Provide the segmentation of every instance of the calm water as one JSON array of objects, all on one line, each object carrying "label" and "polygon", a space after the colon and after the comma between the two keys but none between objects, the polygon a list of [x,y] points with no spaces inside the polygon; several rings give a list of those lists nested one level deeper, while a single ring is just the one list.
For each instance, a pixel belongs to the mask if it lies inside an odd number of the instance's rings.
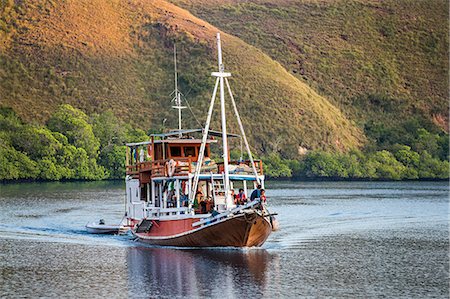
[{"label": "calm water", "polygon": [[109,222],[119,222],[123,213],[124,192],[122,183],[97,182],[93,183],[59,183],[0,185],[0,297],[70,297],[147,298],[152,297],[181,298],[204,297],[227,298],[362,297],[449,298],[448,184],[444,182],[370,182],[273,182],[268,184],[268,198],[272,212],[278,212],[281,230],[272,234],[262,249],[221,249],[217,250],[158,248],[146,247],[131,241],[128,237],[87,235],[84,231],[84,224],[102,217]]}]

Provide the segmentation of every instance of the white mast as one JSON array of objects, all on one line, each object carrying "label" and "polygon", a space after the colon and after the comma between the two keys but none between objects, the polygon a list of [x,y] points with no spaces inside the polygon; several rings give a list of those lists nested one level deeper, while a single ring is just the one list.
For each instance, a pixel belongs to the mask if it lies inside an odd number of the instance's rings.
[{"label": "white mast", "polygon": [[229,209],[232,207],[233,203],[232,199],[229,194],[230,188],[228,160],[228,154],[227,131],[226,124],[225,101],[225,90],[224,83],[226,83],[229,95],[231,99],[235,114],[239,125],[240,131],[243,137],[246,148],[257,183],[261,183],[251,152],[246,136],[236,105],[227,77],[231,77],[231,73],[224,72],[224,66],[222,60],[220,33],[217,33],[218,57],[219,72],[213,72],[212,76],[217,77],[208,113],[206,124],[203,133],[202,142],[196,167],[193,180],[193,186],[191,190],[189,206],[191,209],[197,190],[200,172],[203,161],[205,148],[215,99],[219,83],[220,85],[221,119],[222,129],[223,150],[224,170],[224,189],[226,197],[226,208]]},{"label": "white mast", "polygon": [[210,124],[215,100],[219,82],[219,78],[217,78],[216,81],[213,93],[211,100],[209,109],[206,122],[205,129],[203,130],[202,143],[200,148],[199,155],[194,174],[193,183],[191,190],[191,193],[189,199],[189,210],[191,210],[193,201],[194,201],[197,191],[199,178],[201,167],[203,163],[204,155],[209,129]]},{"label": "white mast", "polygon": [[178,89],[177,70],[177,63],[176,50],[176,46],[174,43],[174,71],[175,75],[174,77],[175,85],[175,89],[173,93],[174,94],[174,98],[172,100],[175,104],[172,108],[178,109],[178,130],[180,131],[180,135],[179,135],[181,138],[181,128],[182,114],[181,110],[186,108],[187,107],[181,105],[181,93]]},{"label": "white mast", "polygon": [[220,34],[221,33],[217,33],[218,58],[219,73],[220,85],[220,92],[221,114],[222,133],[223,149],[224,173],[224,188],[226,199],[226,206],[230,207],[232,204],[229,194],[230,189],[228,163],[228,149],[227,134],[226,121],[225,104],[224,77],[228,76],[224,71],[224,66],[222,60],[222,55]]},{"label": "white mast", "polygon": [[193,187],[190,198],[191,202],[194,200],[199,178],[200,171],[204,156],[204,151],[209,128],[210,122],[218,85],[220,85],[221,116],[222,126],[223,151],[224,169],[224,187],[226,202],[226,208],[232,208],[233,202],[229,195],[230,187],[228,167],[228,148],[226,126],[225,104],[224,85],[224,78],[230,76],[232,74],[224,72],[224,67],[222,61],[222,55],[221,46],[220,33],[217,33],[218,59],[219,72],[212,72],[212,76],[217,77],[216,83],[211,101],[205,129],[203,133],[202,143],[194,175],[193,183]]}]

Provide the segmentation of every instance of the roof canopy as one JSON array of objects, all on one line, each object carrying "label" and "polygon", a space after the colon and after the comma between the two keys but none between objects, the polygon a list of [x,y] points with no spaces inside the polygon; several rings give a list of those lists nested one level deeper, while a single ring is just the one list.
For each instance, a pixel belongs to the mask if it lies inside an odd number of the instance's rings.
[{"label": "roof canopy", "polygon": [[[198,129],[193,129],[177,130],[171,131],[167,133],[155,134],[150,135],[150,136],[157,137],[165,137],[176,136],[180,134],[200,133],[203,133],[204,129],[200,128]],[[209,130],[208,133],[209,136],[221,137],[222,136],[222,132]],[[240,137],[240,135],[227,133],[227,137]]]},{"label": "roof canopy", "polygon": [[[183,135],[187,134],[196,133],[203,133],[203,129],[199,128],[201,129],[192,129],[180,130],[182,131],[177,130],[171,131],[167,133],[156,134],[152,134],[149,136],[154,137],[166,138],[171,137],[177,137],[181,134]],[[179,141],[183,142],[188,141],[190,141],[185,143],[201,143],[201,139],[198,140],[194,139],[188,139],[179,138],[175,139],[156,140],[155,143],[167,142],[176,143],[175,141]],[[136,146],[147,145],[153,143],[150,141],[144,141],[146,142],[128,143],[125,145],[129,146]],[[209,130],[208,135],[208,136],[221,137],[222,137],[222,132],[214,131]],[[227,133],[227,137],[240,137],[240,135]],[[211,142],[209,139],[207,142]]]}]

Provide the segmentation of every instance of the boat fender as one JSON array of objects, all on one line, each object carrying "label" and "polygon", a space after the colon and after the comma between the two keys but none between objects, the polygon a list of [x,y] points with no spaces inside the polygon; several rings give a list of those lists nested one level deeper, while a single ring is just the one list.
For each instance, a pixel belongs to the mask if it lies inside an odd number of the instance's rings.
[{"label": "boat fender", "polygon": [[167,174],[170,178],[171,177],[174,175],[176,166],[176,161],[172,159],[167,162],[166,163],[166,168]]}]

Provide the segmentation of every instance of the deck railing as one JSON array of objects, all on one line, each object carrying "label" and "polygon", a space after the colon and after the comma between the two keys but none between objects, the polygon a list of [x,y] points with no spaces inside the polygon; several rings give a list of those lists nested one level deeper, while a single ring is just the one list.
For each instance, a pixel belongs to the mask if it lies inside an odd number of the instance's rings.
[{"label": "deck railing", "polygon": [[[238,166],[237,168],[237,172],[248,173],[253,173],[253,170],[251,165],[251,161],[247,160],[248,161],[229,161],[229,167],[230,169],[231,167],[230,166]],[[261,160],[254,160],[254,164],[257,172],[260,175],[264,174],[263,173],[263,165]],[[222,162],[218,163],[218,169],[219,173],[225,172],[224,171],[224,164],[225,163]],[[243,169],[246,168],[247,165],[248,169]],[[231,168],[230,170],[232,173]]]},{"label": "deck railing", "polygon": [[[126,173],[129,175],[136,175],[142,172],[147,172],[151,171],[151,176],[156,177],[169,176],[169,161],[172,160],[176,162],[172,176],[179,176],[186,175],[193,172],[195,169],[195,163],[191,157],[181,157],[179,158],[151,161],[139,162],[134,165],[126,165]],[[229,161],[230,172],[245,174],[252,174],[253,172],[250,161]],[[215,169],[211,169],[210,165],[208,172],[221,173],[224,171],[224,162],[209,164]],[[263,166],[261,160],[255,160],[254,163],[257,173],[261,175],[263,174]]]},{"label": "deck railing", "polygon": [[150,161],[146,161],[144,162],[140,162],[136,164],[132,165],[127,165],[126,168],[126,173],[129,174],[138,174],[139,172],[148,171],[152,170],[152,162]]},{"label": "deck railing", "polygon": [[146,218],[152,219],[161,217],[162,216],[170,216],[186,214],[188,213],[188,208],[186,207],[172,208],[149,207],[145,207],[146,213]]},{"label": "deck railing", "polygon": [[192,165],[192,157],[186,157],[188,158],[181,157],[183,158],[168,159],[162,160],[157,160],[152,162],[151,170],[152,172],[152,177],[156,177],[167,176],[169,175],[169,164],[172,159],[175,163],[174,170],[172,176],[176,176],[185,175],[189,173],[193,170]]}]

